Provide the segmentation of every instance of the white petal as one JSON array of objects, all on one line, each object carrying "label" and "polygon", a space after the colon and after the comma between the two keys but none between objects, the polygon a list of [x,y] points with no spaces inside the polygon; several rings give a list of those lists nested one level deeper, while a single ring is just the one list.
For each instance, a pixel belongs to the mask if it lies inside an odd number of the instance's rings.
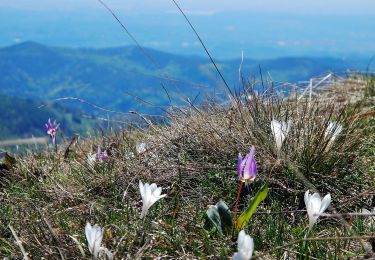
[{"label": "white petal", "polygon": [[95,230],[95,234],[94,249],[93,255],[96,257],[98,256],[100,249],[103,236],[103,229],[101,228],[97,225],[94,226]]},{"label": "white petal", "polygon": [[153,191],[153,196],[157,197],[160,196],[161,192],[162,192],[162,188],[160,187],[159,187]]},{"label": "white petal", "polygon": [[93,247],[95,238],[93,232],[92,227],[90,223],[87,223],[85,227],[85,233],[88,244],[88,246],[90,253],[93,253]]},{"label": "white petal", "polygon": [[112,259],[114,258],[112,253],[106,248],[104,247],[100,247],[99,251],[104,253],[106,257],[106,259],[110,260],[114,260]]},{"label": "white petal", "polygon": [[237,252],[233,255],[232,260],[250,260],[245,258],[247,257],[243,255],[242,252]]},{"label": "white petal", "polygon": [[159,196],[158,195],[158,200],[165,197],[166,195],[167,197],[167,194],[163,194]]},{"label": "white petal", "polygon": [[276,120],[272,120],[271,123],[271,129],[275,140],[276,146],[278,150],[281,150],[282,145],[286,136],[289,131],[290,125],[290,123],[280,122]]},{"label": "white petal", "polygon": [[279,122],[275,120],[274,119],[271,123],[271,127],[272,133],[274,137],[276,145],[276,147],[279,151],[281,148],[281,146],[283,141],[283,137],[281,131],[281,126]]},{"label": "white petal", "polygon": [[327,209],[331,202],[331,195],[329,194],[327,194],[323,199],[321,203],[320,209],[319,212],[320,214],[324,212]]},{"label": "white petal", "polygon": [[253,253],[254,247],[254,243],[252,238],[248,235],[246,235],[245,231],[241,230],[239,233],[238,238],[238,242],[237,240],[238,245],[237,246],[238,252],[234,254],[233,259],[243,260],[247,260],[250,259]]},{"label": "white petal", "polygon": [[308,208],[307,206],[307,211],[309,219],[309,229],[311,229],[316,222],[319,216],[319,212],[321,204],[321,199],[319,194],[318,193],[314,193],[314,194],[310,196],[309,201]]},{"label": "white petal", "polygon": [[157,189],[157,185],[154,183],[153,182],[150,186],[150,189],[152,193]]},{"label": "white petal", "polygon": [[145,217],[147,214],[150,207],[157,201],[162,198],[166,196],[166,194],[161,195],[162,189],[161,187],[156,187],[158,186],[154,183],[153,182],[150,186],[147,182],[144,186],[144,189],[142,198],[143,206],[142,204],[142,209],[141,218]]},{"label": "white petal", "polygon": [[146,197],[147,195],[147,191],[150,190],[150,184],[149,183],[145,183],[144,186],[144,190]]},{"label": "white petal", "polygon": [[364,208],[362,210],[363,215],[364,214],[369,214],[372,213],[368,210]]},{"label": "white petal", "polygon": [[310,198],[310,211],[314,213],[314,214],[319,213],[321,207],[321,203],[322,203],[320,195],[318,193],[314,193]]},{"label": "white petal", "polygon": [[141,219],[147,215],[148,211],[148,206],[145,204],[142,205],[142,210],[140,218],[141,218]]},{"label": "white petal", "polygon": [[245,240],[245,246],[247,246],[243,249],[243,253],[246,257],[246,258],[250,259],[253,253],[254,245],[253,239],[248,235],[246,235]]},{"label": "white petal", "polygon": [[141,180],[139,180],[139,188],[142,199],[143,198],[145,194],[144,190],[144,186]]},{"label": "white petal", "polygon": [[241,230],[238,235],[238,238],[237,243],[238,243],[237,247],[238,251],[241,251],[243,247],[243,242],[244,244],[246,234],[244,230]]},{"label": "white petal", "polygon": [[307,211],[310,211],[308,210],[310,197],[309,190],[307,190],[304,195],[304,200]]}]

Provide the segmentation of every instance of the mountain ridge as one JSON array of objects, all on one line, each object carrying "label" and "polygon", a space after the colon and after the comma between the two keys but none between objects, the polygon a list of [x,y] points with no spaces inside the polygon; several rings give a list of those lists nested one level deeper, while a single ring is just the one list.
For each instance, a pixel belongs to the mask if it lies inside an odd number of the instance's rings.
[{"label": "mountain ridge", "polygon": [[[63,97],[70,96],[78,97],[101,106],[121,111],[136,110],[147,113],[155,110],[137,102],[134,95],[148,101],[156,106],[167,106],[169,102],[163,89],[169,92],[172,99],[177,102],[182,97],[194,98],[199,93],[206,92],[211,93],[217,90],[221,84],[216,72],[208,58],[202,57],[177,55],[146,48],[144,49],[157,65],[153,64],[137,47],[133,46],[100,49],[88,48],[76,48],[52,47],[33,42],[26,42],[15,45],[0,48],[0,94],[11,96],[41,100],[52,100]],[[310,78],[328,71],[343,71],[351,67],[358,69],[364,69],[367,63],[362,60],[346,60],[333,58],[291,57],[261,60],[253,59],[245,59],[241,70],[244,75],[258,75],[260,65],[265,75],[270,74],[275,81],[284,81],[293,82]],[[216,60],[216,62],[231,87],[238,84],[238,70],[241,60]],[[208,86],[205,90],[193,88],[194,84]],[[77,103],[79,109],[91,109]]]}]

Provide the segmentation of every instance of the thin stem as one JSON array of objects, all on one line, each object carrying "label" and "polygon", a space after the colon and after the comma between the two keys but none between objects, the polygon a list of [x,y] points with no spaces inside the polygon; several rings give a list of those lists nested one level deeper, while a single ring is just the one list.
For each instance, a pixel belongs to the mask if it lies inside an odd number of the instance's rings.
[{"label": "thin stem", "polygon": [[30,259],[28,258],[28,254],[25,250],[22,244],[22,241],[20,240],[12,226],[9,224],[8,226],[11,231],[12,234],[16,241],[16,243],[20,249],[23,255],[23,259],[26,260]]},{"label": "thin stem", "polygon": [[238,205],[240,199],[240,195],[243,187],[244,182],[241,181],[240,184],[238,191],[236,202],[234,208],[234,224],[236,224],[237,218],[236,219],[237,215],[237,211]]}]

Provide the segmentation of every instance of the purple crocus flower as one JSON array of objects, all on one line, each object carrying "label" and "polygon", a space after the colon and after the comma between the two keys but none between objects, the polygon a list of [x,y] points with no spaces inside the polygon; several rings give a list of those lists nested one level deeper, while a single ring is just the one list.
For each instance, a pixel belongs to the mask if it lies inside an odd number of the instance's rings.
[{"label": "purple crocus flower", "polygon": [[50,118],[49,117],[47,124],[45,124],[47,130],[47,134],[51,136],[53,144],[57,143],[56,142],[56,133],[58,129],[60,124],[58,124],[57,125],[56,120],[52,123]]},{"label": "purple crocus flower", "polygon": [[247,154],[244,159],[240,153],[238,156],[238,161],[237,170],[240,181],[245,182],[253,182],[257,175],[257,170],[256,161],[254,157],[255,151],[255,150],[254,146],[252,146],[249,154]]},{"label": "purple crocus flower", "polygon": [[106,150],[102,151],[101,150],[100,146],[98,146],[97,155],[96,153],[96,158],[99,162],[103,162],[109,159],[109,157]]}]

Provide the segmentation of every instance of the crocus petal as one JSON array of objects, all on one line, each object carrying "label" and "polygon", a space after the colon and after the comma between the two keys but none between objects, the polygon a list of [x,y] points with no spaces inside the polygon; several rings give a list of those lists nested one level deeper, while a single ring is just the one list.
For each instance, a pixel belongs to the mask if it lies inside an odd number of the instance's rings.
[{"label": "crocus petal", "polygon": [[85,227],[85,232],[86,238],[88,242],[88,247],[91,254],[93,252],[93,248],[92,246],[94,243],[94,236],[92,232],[91,233],[92,227],[90,223],[87,223]]},{"label": "crocus petal", "polygon": [[145,183],[144,186],[140,180],[139,185],[140,191],[142,198],[142,207],[141,218],[145,217],[147,214],[150,207],[157,201],[162,198],[166,196],[166,194],[161,195],[162,189],[161,187],[156,187],[158,186],[154,183],[151,184]]},{"label": "crocus petal", "polygon": [[309,229],[311,229],[314,225],[319,217],[319,215],[323,213],[327,208],[331,202],[331,198],[330,194],[328,194],[324,197],[323,201],[318,193],[313,193],[315,194],[310,195],[309,190],[305,192],[304,199],[306,207],[309,220]]},{"label": "crocus petal", "polygon": [[154,183],[153,182],[150,186],[151,193],[152,193],[157,189],[157,185]]},{"label": "crocus petal", "polygon": [[362,209],[362,214],[370,214],[371,212],[365,208]]},{"label": "crocus petal", "polygon": [[237,248],[238,252],[235,253],[233,257],[233,259],[240,260],[247,260],[251,259],[254,249],[254,244],[253,239],[242,230],[239,233],[238,238],[238,242]]},{"label": "crocus petal", "polygon": [[240,167],[240,172],[239,177],[240,179],[244,179],[244,172],[246,163],[248,159],[249,155],[248,154],[245,156],[246,157],[242,159]]},{"label": "crocus petal", "polygon": [[250,166],[250,178],[254,179],[256,177],[257,173],[257,168],[255,159],[253,159]]},{"label": "crocus petal", "polygon": [[103,235],[103,231],[101,227],[96,224],[93,226],[92,227],[90,223],[87,223],[85,227],[85,232],[86,238],[88,242],[88,247],[91,254],[95,257],[97,257],[99,253],[100,246],[102,239]]},{"label": "crocus petal", "polygon": [[271,127],[272,133],[274,137],[276,145],[277,150],[281,150],[282,144],[285,138],[285,137],[282,131],[282,127],[280,122],[276,120],[272,120],[274,121],[271,121]]},{"label": "crocus petal", "polygon": [[309,215],[309,224],[310,230],[316,222],[319,216],[320,209],[321,205],[321,198],[319,194],[318,193],[314,193],[310,198],[309,206],[310,214],[308,211]]},{"label": "crocus petal", "polygon": [[304,195],[304,201],[306,206],[308,201],[310,196],[309,192],[311,191],[307,190]]},{"label": "crocus petal", "polygon": [[238,242],[237,249],[239,251],[241,251],[244,246],[245,238],[246,234],[244,230],[241,230],[238,235],[238,239],[237,244]]},{"label": "crocus petal", "polygon": [[139,180],[139,187],[141,195],[142,199],[143,198],[145,194],[144,190],[144,186],[141,180]]},{"label": "crocus petal", "polygon": [[321,214],[327,209],[331,202],[331,195],[329,194],[327,194],[323,199],[321,203],[320,209],[319,212]]},{"label": "crocus petal", "polygon": [[254,180],[257,174],[257,170],[256,161],[254,157],[255,153],[255,149],[254,146],[252,146],[249,153],[246,155],[244,159],[242,158],[241,154],[239,154],[238,159],[237,170],[239,179],[243,182],[250,181]]},{"label": "crocus petal", "polygon": [[246,157],[246,161],[245,163],[243,177],[244,179],[248,179],[251,178],[251,166],[253,159],[254,161],[254,156],[255,150],[254,146],[252,146],[250,152]]},{"label": "crocus petal", "polygon": [[250,150],[249,157],[250,160],[253,160],[254,158],[255,152],[255,148],[253,145]]},{"label": "crocus petal", "polygon": [[146,144],[144,143],[138,143],[136,146],[136,152],[139,154],[144,153],[146,150]]},{"label": "crocus petal", "polygon": [[153,196],[155,197],[159,197],[162,191],[162,189],[163,188],[160,187],[156,188],[153,192]]},{"label": "crocus petal", "polygon": [[94,256],[97,257],[99,253],[101,246],[101,244],[103,236],[103,230],[98,226],[96,225],[94,226],[96,229],[94,245]]},{"label": "crocus petal", "polygon": [[289,131],[290,127],[290,122],[280,122],[276,120],[272,120],[271,123],[271,130],[275,140],[277,150],[279,150],[280,152],[283,143]]},{"label": "crocus petal", "polygon": [[242,159],[243,161],[241,153],[239,153],[238,156],[237,171],[239,179],[240,178],[242,174],[242,166],[241,168],[242,164]]}]

